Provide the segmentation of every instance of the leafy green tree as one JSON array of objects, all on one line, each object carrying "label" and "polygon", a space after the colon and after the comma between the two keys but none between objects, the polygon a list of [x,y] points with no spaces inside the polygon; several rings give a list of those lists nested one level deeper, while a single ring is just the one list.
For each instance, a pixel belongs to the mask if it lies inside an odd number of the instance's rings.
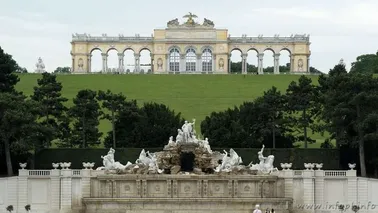
[{"label": "leafy green tree", "polygon": [[18,67],[18,70],[17,68],[16,73],[28,73],[27,69],[24,67]]},{"label": "leafy green tree", "polygon": [[[169,137],[177,135],[177,129],[181,127],[184,121],[180,113],[176,113],[163,104],[151,103],[145,103],[142,108],[138,108],[135,101],[131,101],[129,105],[121,109],[116,117],[116,131],[117,139],[116,143],[117,147],[161,147],[167,144]],[[105,140],[105,146],[109,148],[112,144],[112,132],[109,132]]]},{"label": "leafy green tree", "polygon": [[97,97],[99,101],[102,101],[102,107],[109,111],[111,113],[109,114],[104,113],[103,116],[104,118],[109,120],[112,124],[112,130],[113,148],[116,148],[116,121],[119,111],[126,107],[130,106],[130,103],[126,101],[126,97],[121,93],[117,94],[113,94],[110,90],[105,91],[107,92],[101,91],[98,92],[98,97]]},{"label": "leafy green tree", "polygon": [[71,68],[69,67],[57,67],[54,71],[54,73],[71,73]]},{"label": "leafy green tree", "polygon": [[259,109],[258,117],[260,117],[260,120],[264,122],[266,128],[262,128],[261,131],[263,131],[264,135],[267,134],[271,135],[273,144],[273,148],[276,148],[276,133],[281,134],[279,126],[286,124],[289,120],[285,117],[286,101],[286,97],[279,92],[276,87],[272,87],[272,88],[264,92],[263,96],[259,98],[255,101]]},{"label": "leafy green tree", "polygon": [[32,149],[35,137],[41,129],[41,127],[37,121],[38,115],[41,110],[38,103],[31,100],[27,100],[25,96],[19,94],[9,93],[0,93],[0,137],[1,147],[4,147],[4,150],[6,158],[7,172],[9,176],[13,175],[13,172],[11,156],[11,152],[25,152]]},{"label": "leafy green tree", "polygon": [[67,114],[66,116],[67,108],[63,105],[68,99],[62,97],[61,92],[62,88],[62,84],[56,80],[56,75],[45,72],[42,74],[42,78],[37,81],[38,86],[34,86],[34,94],[30,97],[35,101],[40,102],[42,109],[39,120],[43,125],[48,127],[53,130],[50,135],[45,135],[43,138],[45,139],[44,143],[44,147],[48,147],[52,139],[58,138],[62,140],[68,139],[66,138],[62,138],[63,134],[62,131],[66,130],[65,128],[61,128],[65,125]]},{"label": "leafy green tree", "polygon": [[77,95],[73,100],[74,105],[69,109],[69,113],[73,120],[74,121],[72,135],[72,144],[78,146],[82,148],[86,148],[90,146],[96,145],[100,143],[99,139],[102,134],[98,129],[99,122],[99,118],[101,115],[100,106],[96,99],[97,95],[96,91],[85,89],[87,90],[80,90]]},{"label": "leafy green tree", "polygon": [[[303,75],[299,78],[298,83],[294,81],[290,83],[288,87],[286,96],[287,96],[289,112],[293,115],[293,119],[296,122],[297,126],[303,130],[303,137],[305,148],[308,148],[308,142],[307,129],[310,125],[314,123],[314,119],[318,106],[316,97],[317,95],[317,90],[316,86],[312,84],[312,80]],[[300,112],[300,118],[296,118],[295,115]]]},{"label": "leafy green tree", "polygon": [[4,51],[0,46],[0,93],[5,92],[16,92],[15,88],[14,88],[17,83],[19,82],[19,77],[14,73],[18,71],[19,66],[15,60],[13,60],[12,56],[4,52]]},{"label": "leafy green tree", "polygon": [[324,94],[324,98],[323,102],[324,106],[324,117],[330,121],[329,130],[334,133],[338,145],[343,144],[349,146],[358,146],[360,163],[361,175],[367,176],[365,158],[365,143],[370,140],[368,135],[372,134],[371,128],[366,128],[366,125],[374,121],[374,115],[377,111],[375,104],[378,100],[378,80],[371,75],[353,74],[332,75],[321,83],[328,89]]},{"label": "leafy green tree", "polygon": [[357,57],[356,62],[353,62],[352,65],[350,72],[353,73],[357,73],[355,72],[362,73],[370,73],[370,74],[374,73],[378,73],[378,52],[375,54],[368,54],[362,55]]}]

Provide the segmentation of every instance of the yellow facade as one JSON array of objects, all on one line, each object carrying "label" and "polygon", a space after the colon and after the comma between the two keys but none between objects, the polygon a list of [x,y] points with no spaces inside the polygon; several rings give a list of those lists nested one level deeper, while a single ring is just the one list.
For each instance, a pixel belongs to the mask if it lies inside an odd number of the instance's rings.
[{"label": "yellow facade", "polygon": [[108,72],[107,65],[107,55],[109,51],[114,49],[118,52],[119,60],[119,72],[124,72],[123,57],[124,52],[129,49],[134,51],[136,68],[134,69],[138,72],[140,51],[147,49],[151,52],[151,56],[152,72],[157,74],[172,73],[218,73],[225,74],[230,72],[230,59],[231,51],[237,49],[242,53],[243,73],[246,73],[246,59],[248,51],[252,49],[258,53],[258,59],[259,74],[263,74],[263,52],[268,49],[274,52],[275,60],[275,73],[279,73],[279,52],[284,49],[290,51],[290,56],[291,72],[309,72],[309,67],[310,47],[309,36],[303,35],[297,35],[289,37],[281,37],[277,36],[271,37],[249,37],[245,36],[239,37],[229,37],[227,29],[215,29],[212,21],[205,19],[203,24],[198,24],[194,22],[187,22],[183,24],[179,24],[177,18],[167,23],[167,28],[163,29],[155,29],[152,37],[141,37],[137,35],[133,37],[125,37],[121,35],[117,37],[110,37],[106,35],[95,37],[85,34],[79,34],[73,35],[71,55],[72,55],[72,69],[73,73],[86,73],[91,72],[91,58],[93,50],[99,50],[102,52],[103,66],[102,72]]}]

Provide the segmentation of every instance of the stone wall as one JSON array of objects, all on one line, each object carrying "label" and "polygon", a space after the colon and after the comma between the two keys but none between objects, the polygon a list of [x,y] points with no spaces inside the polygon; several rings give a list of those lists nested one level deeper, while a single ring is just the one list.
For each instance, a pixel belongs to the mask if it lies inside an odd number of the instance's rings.
[{"label": "stone wall", "polygon": [[[88,170],[19,170],[19,177],[0,178],[0,213],[5,213],[7,205],[13,205],[16,213],[25,212],[24,206],[30,204],[33,213],[61,212],[80,212],[84,206],[82,200],[87,203],[87,209],[95,211],[94,207],[99,208],[103,207],[105,212],[110,205],[99,202],[106,199],[121,212],[139,212],[132,208],[130,202],[148,209],[144,212],[151,212],[155,209],[164,208],[169,212],[205,212],[198,210],[192,210],[200,207],[219,212],[249,212],[240,208],[240,206],[250,209],[257,203],[266,203],[260,207],[264,209],[270,206],[279,206],[283,208],[291,202],[282,202],[282,197],[292,199],[294,212],[319,212],[323,213],[340,212],[336,209],[336,205],[344,204],[347,209],[346,212],[351,212],[351,205],[360,205],[360,212],[378,213],[378,180],[357,177],[355,170],[344,171],[340,170],[285,170],[277,172],[277,177],[268,177],[278,180],[270,188],[277,188],[276,192],[268,192],[268,198],[262,198],[257,189],[260,183],[254,183],[254,179],[262,177],[254,176],[244,180],[242,176],[221,178],[214,176],[205,177],[188,175],[174,176],[132,176],[104,176],[104,171]],[[97,184],[97,188],[90,187],[91,184]],[[285,188],[280,195],[280,186]],[[105,194],[96,199],[100,192]],[[248,186],[251,193],[247,193]],[[141,198],[146,198],[142,202]],[[283,184],[279,184],[280,180]]]}]

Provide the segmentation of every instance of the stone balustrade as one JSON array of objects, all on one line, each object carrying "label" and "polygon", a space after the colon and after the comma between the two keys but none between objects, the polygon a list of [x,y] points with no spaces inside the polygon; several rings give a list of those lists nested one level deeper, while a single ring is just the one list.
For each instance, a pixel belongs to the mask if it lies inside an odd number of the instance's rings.
[{"label": "stone balustrade", "polygon": [[[132,200],[139,202],[141,198],[161,200],[165,198],[166,205],[174,205],[170,202],[188,201],[195,202],[207,201],[212,202],[228,199],[238,202],[249,202],[251,206],[259,202],[270,199],[273,206],[292,205],[294,212],[339,212],[335,206],[343,204],[350,209],[353,204],[361,206],[359,212],[378,212],[378,186],[378,180],[358,177],[355,170],[292,170],[286,169],[278,172],[272,176],[240,176],[226,175],[222,176],[212,175],[106,175],[105,171],[88,169],[77,170],[66,169],[38,170],[29,170],[25,169],[19,170],[19,177],[0,178],[0,213],[5,213],[7,205],[13,205],[16,212],[24,212],[25,205],[30,204],[33,212],[80,212],[85,207],[100,205],[100,199],[117,199],[120,203]],[[256,180],[264,180],[269,184],[265,189],[263,183]],[[152,203],[143,202],[147,205],[157,205]]]}]

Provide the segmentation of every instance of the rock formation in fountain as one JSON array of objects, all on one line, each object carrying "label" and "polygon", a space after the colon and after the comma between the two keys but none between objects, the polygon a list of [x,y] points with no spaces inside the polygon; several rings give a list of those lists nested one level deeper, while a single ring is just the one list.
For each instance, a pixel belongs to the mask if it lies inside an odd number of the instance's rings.
[{"label": "rock formation in fountain", "polygon": [[186,121],[180,130],[179,128],[175,142],[172,135],[169,139],[167,144],[161,152],[151,153],[143,149],[135,163],[133,164],[129,162],[125,165],[114,161],[114,155],[115,151],[111,148],[107,156],[102,156],[104,166],[99,168],[109,171],[113,171],[119,174],[179,174],[177,173],[187,174],[191,173],[198,174],[209,174],[213,173],[226,174],[255,174],[260,173],[265,174],[269,174],[277,169],[273,167],[274,158],[273,154],[265,158],[263,155],[264,146],[258,153],[260,164],[252,164],[252,162],[247,166],[241,165],[243,162],[241,157],[232,149],[228,152],[223,149],[223,153],[212,151],[207,137],[203,140],[197,138],[194,128],[195,122],[194,118],[192,123]]}]

